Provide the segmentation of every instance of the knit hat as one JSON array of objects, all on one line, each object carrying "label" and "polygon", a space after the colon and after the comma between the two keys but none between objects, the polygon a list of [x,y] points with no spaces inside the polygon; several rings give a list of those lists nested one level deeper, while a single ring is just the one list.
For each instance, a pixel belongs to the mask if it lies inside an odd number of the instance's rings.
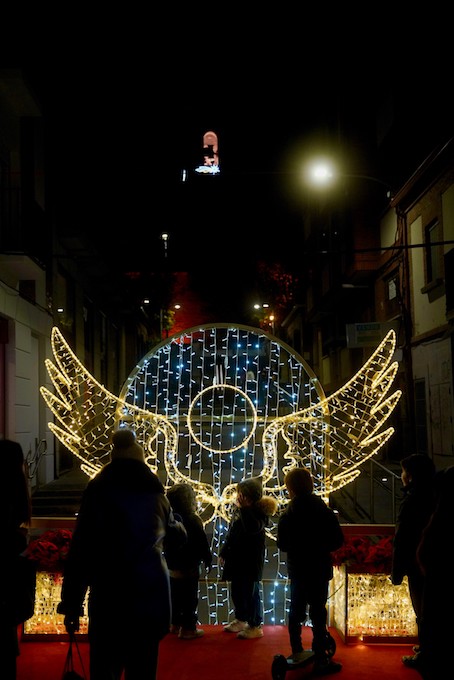
[{"label": "knit hat", "polygon": [[136,436],[134,431],[124,428],[122,428],[114,432],[112,436],[112,441],[113,447],[111,453],[111,460],[122,459],[132,459],[145,462],[144,449],[136,441]]},{"label": "knit hat", "polygon": [[243,480],[239,482],[237,487],[238,491],[242,493],[244,497],[248,498],[250,501],[255,502],[259,501],[262,497],[263,492],[262,489],[262,477],[256,477]]}]

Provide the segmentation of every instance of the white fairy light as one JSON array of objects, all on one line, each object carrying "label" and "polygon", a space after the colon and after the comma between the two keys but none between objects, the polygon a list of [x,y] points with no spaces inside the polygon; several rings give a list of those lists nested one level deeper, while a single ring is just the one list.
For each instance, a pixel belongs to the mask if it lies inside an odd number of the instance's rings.
[{"label": "white fairy light", "polygon": [[[118,397],[111,393],[89,373],[73,352],[57,328],[53,328],[51,339],[54,361],[45,361],[54,392],[43,386],[40,392],[57,421],[49,424],[50,431],[81,461],[81,469],[90,477],[94,477],[109,459],[111,433],[116,427],[127,426],[133,428],[139,443],[143,445],[148,466],[162,477],[167,488],[178,482],[190,483],[196,491],[199,513],[211,538],[213,553],[218,554],[236,499],[236,487],[239,480],[252,476],[262,477],[263,493],[275,497],[281,509],[289,502],[283,480],[287,471],[295,467],[306,467],[313,473],[315,492],[327,500],[330,494],[353,481],[360,473],[359,466],[378,452],[393,433],[393,428],[382,429],[400,398],[399,390],[388,396],[397,372],[398,362],[391,363],[396,341],[395,332],[391,330],[360,371],[338,391],[326,398],[319,381],[305,361],[288,346],[257,328],[221,324],[192,328],[162,342],[137,363]],[[273,559],[276,566],[276,578],[281,584],[286,572],[277,552]],[[278,614],[273,594],[272,617],[280,621],[285,614]],[[209,607],[213,607],[211,583],[206,595]],[[271,546],[275,533],[275,521],[268,537]],[[246,374],[251,367],[255,376]]]}]

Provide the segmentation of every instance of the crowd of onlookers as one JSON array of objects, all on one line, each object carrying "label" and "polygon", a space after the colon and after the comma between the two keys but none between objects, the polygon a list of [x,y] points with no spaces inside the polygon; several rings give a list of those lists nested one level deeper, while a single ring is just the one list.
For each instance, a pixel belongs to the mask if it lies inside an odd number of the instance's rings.
[{"label": "crowd of onlookers", "polygon": [[[211,570],[213,557],[201,518],[198,514],[194,488],[184,481],[166,489],[146,464],[143,449],[137,442],[133,431],[125,428],[113,432],[110,462],[87,484],[82,499],[65,567],[58,612],[64,615],[65,628],[71,636],[78,630],[85,597],[89,589],[88,606],[91,680],[120,680],[124,671],[129,680],[156,679],[160,641],[169,633],[187,641],[203,637],[204,631],[198,625],[199,580],[202,569]],[[417,669],[425,680],[439,679],[447,671],[453,597],[449,582],[453,503],[450,496],[454,488],[454,466],[437,472],[429,456],[414,454],[401,460],[403,492],[393,543],[392,584],[399,585],[406,575],[417,624],[419,642],[411,656],[403,656],[404,665]],[[289,500],[277,519],[277,546],[286,556],[290,588],[288,627],[290,653],[285,662],[292,668],[308,659],[301,640],[302,625],[311,618],[313,675],[338,673],[343,667],[333,659],[335,651],[327,626],[327,605],[329,582],[333,575],[332,555],[345,541],[336,513],[314,492],[311,471],[296,467],[289,470],[284,480]],[[265,556],[266,532],[279,507],[275,498],[263,494],[261,478],[243,479],[237,486],[236,505],[218,557],[223,580],[228,582],[235,616],[223,629],[241,640],[263,637],[263,611],[260,592]],[[1,562],[2,584],[14,568],[17,558],[26,549],[31,516],[30,495],[21,445],[9,440],[0,440],[0,457],[5,483],[0,509],[6,553]],[[19,653],[15,592],[3,589],[0,621],[2,678],[16,680],[16,659]]]}]

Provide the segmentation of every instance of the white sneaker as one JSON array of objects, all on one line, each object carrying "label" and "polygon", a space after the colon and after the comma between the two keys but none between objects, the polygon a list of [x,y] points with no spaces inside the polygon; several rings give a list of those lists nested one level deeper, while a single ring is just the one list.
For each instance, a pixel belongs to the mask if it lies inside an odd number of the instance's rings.
[{"label": "white sneaker", "polygon": [[234,620],[224,627],[224,631],[228,632],[237,633],[238,633],[245,630],[248,626],[247,622],[234,619]]},{"label": "white sneaker", "polygon": [[248,626],[248,627],[237,634],[237,638],[242,639],[250,639],[263,637],[264,633],[263,632],[262,626],[252,627]]}]

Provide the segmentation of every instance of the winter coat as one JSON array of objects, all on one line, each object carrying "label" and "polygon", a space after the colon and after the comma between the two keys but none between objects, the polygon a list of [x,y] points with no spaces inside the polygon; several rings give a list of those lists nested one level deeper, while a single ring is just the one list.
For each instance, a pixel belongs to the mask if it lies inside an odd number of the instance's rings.
[{"label": "winter coat", "polygon": [[[454,601],[453,589],[446,585],[451,580],[452,570],[452,530],[454,523],[454,465],[437,472],[435,481],[434,495],[435,499],[433,512],[422,532],[421,539],[416,551],[417,562],[423,574],[431,580],[438,588],[443,601],[442,606],[446,607],[446,601]],[[447,606],[448,615],[452,616],[452,608]],[[445,595],[441,595],[445,588]]]},{"label": "winter coat", "polygon": [[[0,496],[0,524],[2,539],[2,556],[0,562],[0,582],[4,584],[0,594],[0,617],[2,626],[7,625],[13,626],[25,619],[20,617],[21,603],[24,598],[19,596],[17,590],[24,592],[24,585],[17,569],[17,561],[19,554],[26,549],[28,541],[28,525],[30,521],[30,498],[27,478],[24,473],[22,448],[17,442],[5,439],[0,439],[0,457],[2,461],[2,474],[3,484]],[[1,644],[10,645],[10,641],[2,640]]]},{"label": "winter coat", "polygon": [[401,584],[404,576],[419,570],[416,559],[416,552],[424,528],[427,524],[434,507],[434,493],[432,484],[428,480],[427,484],[416,485],[412,482],[403,488],[404,497],[400,505],[397,519],[393,544],[393,554],[391,574],[391,580],[394,585]]},{"label": "winter coat", "polygon": [[312,493],[306,493],[293,498],[278,520],[277,535],[277,547],[282,551],[287,553],[287,568],[289,578],[310,578],[314,575],[329,581],[333,576],[333,570],[331,553],[341,547],[344,542],[343,532],[336,515],[330,507],[318,496]]},{"label": "winter coat", "polygon": [[276,507],[274,498],[263,497],[253,505],[236,508],[227,533],[219,554],[224,561],[222,580],[229,581],[239,578],[243,580],[260,581],[262,577],[264,565],[266,541],[266,529],[270,524],[270,517],[274,512]]},{"label": "winter coat", "polygon": [[212,562],[212,555],[207,536],[205,532],[202,520],[196,513],[184,514],[179,513],[187,533],[187,542],[181,546],[172,545],[172,542],[165,540],[164,545],[164,553],[171,577],[176,578],[192,577],[200,575],[200,566],[203,562],[206,568],[211,568]]},{"label": "winter coat", "polygon": [[170,585],[168,569],[162,552],[164,538],[180,545],[186,540],[186,532],[182,523],[176,521],[161,483],[156,475],[141,461],[130,459],[117,459],[109,463],[88,484],[84,492],[65,568],[59,612],[80,617],[85,594],[89,587],[88,615],[91,620],[116,621],[121,625],[145,625],[156,637],[161,638],[168,632],[170,621]]},{"label": "winter coat", "polygon": [[451,585],[452,577],[452,538],[454,519],[454,465],[438,472],[435,481],[436,504],[434,510],[423,532],[416,554],[417,562],[423,574],[424,584],[419,630],[419,640],[428,668],[431,672],[429,678],[451,678],[450,663],[453,627],[452,622],[452,613],[454,605],[454,592]]}]

